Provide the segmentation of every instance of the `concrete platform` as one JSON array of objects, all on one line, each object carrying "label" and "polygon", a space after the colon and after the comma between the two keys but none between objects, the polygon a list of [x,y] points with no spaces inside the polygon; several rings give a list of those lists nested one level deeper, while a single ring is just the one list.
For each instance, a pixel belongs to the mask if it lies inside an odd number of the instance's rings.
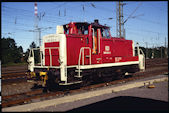
[{"label": "concrete platform", "polygon": [[[145,98],[154,99],[159,101],[164,104],[167,102],[168,104],[168,76],[166,75],[158,75],[160,76],[151,77],[139,80],[132,82],[124,83],[107,87],[97,89],[97,90],[90,91],[78,94],[74,94],[58,98],[34,103],[17,106],[5,108],[2,109],[2,111],[9,111],[7,112],[16,111],[62,111],[71,111],[69,110],[76,111],[80,107],[92,104],[98,102],[117,97],[122,98],[124,98],[121,100],[125,100],[126,99],[125,95],[128,98],[131,97],[130,100],[134,98],[135,101],[137,97]],[[144,87],[145,84],[150,84],[149,83],[154,84],[158,86],[161,82],[161,86],[150,89]],[[154,101],[153,100],[149,100],[150,103]],[[86,110],[89,110],[87,106]],[[98,109],[93,110],[96,111],[100,109]],[[116,101],[119,99],[115,99]],[[86,108],[82,109],[85,110],[85,109]],[[161,93],[162,91],[162,95]]]}]

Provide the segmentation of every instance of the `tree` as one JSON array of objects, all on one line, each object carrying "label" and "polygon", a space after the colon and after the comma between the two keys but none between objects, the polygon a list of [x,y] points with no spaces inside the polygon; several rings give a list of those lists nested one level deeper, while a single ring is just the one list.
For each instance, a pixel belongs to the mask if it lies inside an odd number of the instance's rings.
[{"label": "tree", "polygon": [[17,63],[21,62],[22,54],[23,54],[23,50],[21,46],[19,47],[16,46],[15,40],[9,37],[7,38],[2,38],[1,41],[2,47],[1,45],[2,49],[1,47],[2,53],[2,64],[13,63]]},{"label": "tree", "polygon": [[36,48],[37,47],[35,43],[36,42],[32,42],[30,46],[31,50],[32,48]]}]

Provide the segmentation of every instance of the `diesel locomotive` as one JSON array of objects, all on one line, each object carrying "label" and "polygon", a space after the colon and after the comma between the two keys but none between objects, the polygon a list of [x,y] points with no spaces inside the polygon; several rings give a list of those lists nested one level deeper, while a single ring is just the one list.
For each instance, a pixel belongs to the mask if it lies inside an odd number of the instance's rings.
[{"label": "diesel locomotive", "polygon": [[[131,40],[127,40],[122,37],[112,37],[110,33],[110,27],[103,25],[99,24],[98,20],[96,20],[92,23],[84,22],[71,22],[67,24],[63,25],[58,25],[56,30],[56,34],[50,34],[42,37],[42,45],[38,48],[32,48],[29,53],[28,62],[29,75],[36,80],[41,80],[45,86],[49,84],[67,85],[83,83],[89,83],[93,81],[101,80],[104,78],[109,78],[109,80],[116,78],[120,79],[129,73],[134,73],[140,71],[145,71],[145,57],[143,51],[140,49],[138,44],[136,44]],[[40,55],[35,55],[35,51],[39,51],[38,54]],[[34,56],[38,56],[39,59],[37,63],[37,58]]]}]

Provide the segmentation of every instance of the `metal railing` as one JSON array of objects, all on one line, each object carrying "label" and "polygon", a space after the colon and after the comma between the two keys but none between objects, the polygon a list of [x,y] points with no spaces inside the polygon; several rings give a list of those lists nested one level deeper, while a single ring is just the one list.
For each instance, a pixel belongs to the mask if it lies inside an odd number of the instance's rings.
[{"label": "metal railing", "polygon": [[[87,47],[82,47],[80,50],[78,62],[78,77],[80,77],[80,69],[81,61],[80,63],[81,59],[81,56],[82,56],[82,65],[84,65],[84,58],[85,54],[84,56],[84,50],[87,49],[89,50],[89,63],[91,66],[91,48]],[[81,55],[81,54],[82,54],[82,55]]]}]

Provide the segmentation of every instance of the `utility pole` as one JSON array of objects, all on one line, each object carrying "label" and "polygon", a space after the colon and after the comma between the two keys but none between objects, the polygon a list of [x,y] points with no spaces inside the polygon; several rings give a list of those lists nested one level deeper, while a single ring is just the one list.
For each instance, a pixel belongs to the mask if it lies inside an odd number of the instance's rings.
[{"label": "utility pole", "polygon": [[122,1],[118,1],[117,3],[116,1],[116,36],[120,38],[125,38],[124,35],[125,35],[124,31],[125,33],[124,26],[123,12],[123,5],[125,5]]},{"label": "utility pole", "polygon": [[116,3],[116,36],[120,38],[126,38],[125,35],[126,37],[126,32],[124,28],[124,24],[126,23],[129,18],[137,18],[135,17],[140,16],[142,15],[132,16],[140,6],[141,4],[141,3],[137,6],[135,10],[126,18],[126,20],[123,19],[124,15],[123,17],[123,6],[127,4],[122,2],[123,1],[119,1],[117,2]]},{"label": "utility pole", "polygon": [[38,33],[39,37],[38,35],[39,39],[38,37],[39,43],[39,48],[41,45],[41,34],[42,30],[51,29],[53,27],[49,27],[45,28],[37,28],[33,30],[28,30],[29,32],[33,32],[37,33],[38,31]]},{"label": "utility pole", "polygon": [[[34,30],[28,30],[31,32],[35,32],[35,36],[36,44],[36,46],[39,41],[39,48],[41,45],[41,32],[42,28],[40,28],[38,27],[38,23],[45,14],[44,12],[42,16],[40,12],[40,14],[38,17],[38,11],[37,2],[34,3],[34,7],[35,13],[34,11],[35,15],[34,28]],[[47,29],[52,27],[47,27],[49,28],[43,28],[43,29]]]},{"label": "utility pole", "polygon": [[151,58],[153,59],[154,57],[154,43],[153,45]]},{"label": "utility pole", "polygon": [[[162,45],[160,46],[159,44],[161,56],[162,59]],[[159,42],[159,32],[158,35],[157,39]],[[158,46],[158,45],[157,44],[157,46]]]},{"label": "utility pole", "polygon": [[145,42],[146,44],[146,59],[148,59],[148,46],[147,42]]},{"label": "utility pole", "polygon": [[166,36],[165,38],[165,58],[168,58],[167,51],[166,40]]},{"label": "utility pole", "polygon": [[[34,13],[35,15],[34,22],[35,36],[36,46],[37,44],[38,39],[41,39],[39,38],[41,37],[38,38],[38,13],[37,2],[34,3],[34,8],[35,12]],[[39,47],[40,45],[40,41],[39,42]]]},{"label": "utility pole", "polygon": [[41,28],[38,28],[39,38],[39,48],[41,45]]},{"label": "utility pole", "polygon": [[162,57],[162,45],[161,47],[161,59]]}]

